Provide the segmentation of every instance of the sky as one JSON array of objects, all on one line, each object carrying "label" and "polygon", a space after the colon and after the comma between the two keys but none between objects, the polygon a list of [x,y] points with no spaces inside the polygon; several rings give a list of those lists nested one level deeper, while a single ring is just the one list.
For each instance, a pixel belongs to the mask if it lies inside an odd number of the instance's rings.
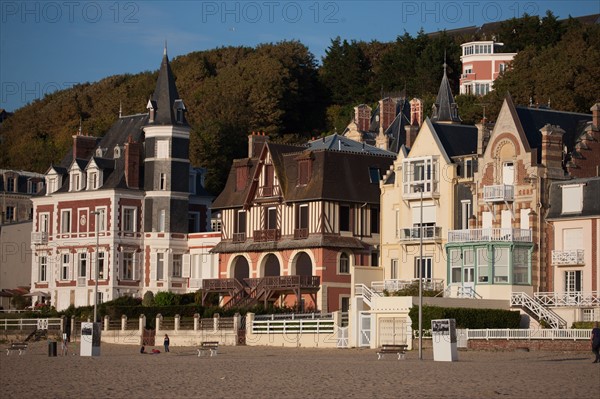
[{"label": "sky", "polygon": [[166,41],[170,59],[192,52],[227,46],[254,46],[261,43],[300,40],[320,61],[334,37],[353,40],[390,42],[405,31],[414,36],[422,27],[426,32],[480,25],[521,16],[525,13],[542,16],[550,9],[559,19],[600,13],[600,0],[570,1],[523,1],[519,0],[481,1],[385,1],[349,0],[327,1],[308,0],[208,1],[93,1],[70,0],[48,1],[15,1],[3,0],[0,4],[0,108],[13,111],[53,91],[67,88],[79,83],[94,82],[115,74],[134,73],[158,69]]}]

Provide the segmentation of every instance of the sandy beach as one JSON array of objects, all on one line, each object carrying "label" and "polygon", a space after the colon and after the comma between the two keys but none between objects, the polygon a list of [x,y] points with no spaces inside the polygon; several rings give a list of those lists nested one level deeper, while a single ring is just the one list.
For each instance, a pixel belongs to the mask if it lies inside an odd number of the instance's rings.
[{"label": "sandy beach", "polygon": [[592,364],[592,354],[577,352],[503,352],[459,351],[459,362],[434,362],[431,350],[424,350],[424,361],[418,361],[418,351],[409,352],[405,360],[399,361],[392,355],[378,361],[374,349],[299,349],[264,347],[220,347],[217,357],[198,357],[195,348],[171,346],[171,352],[152,355],[139,353],[139,347],[103,344],[101,357],[60,356],[48,357],[46,341],[31,344],[29,352],[21,356],[16,353],[0,355],[0,371],[2,398],[40,397],[45,398],[188,398],[193,397],[216,398],[474,398],[510,397],[517,398],[597,398],[600,391],[600,364]]}]

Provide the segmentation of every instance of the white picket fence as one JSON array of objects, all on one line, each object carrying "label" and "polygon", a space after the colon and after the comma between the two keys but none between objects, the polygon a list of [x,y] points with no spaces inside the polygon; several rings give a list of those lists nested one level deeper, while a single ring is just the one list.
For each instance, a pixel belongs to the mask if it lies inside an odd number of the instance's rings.
[{"label": "white picket fence", "polygon": [[252,334],[269,334],[310,333],[316,334],[325,333],[333,333],[335,329],[335,326],[333,318],[301,318],[289,319],[270,318],[259,320],[255,319],[252,324]]},{"label": "white picket fence", "polygon": [[61,322],[61,318],[49,318],[47,319],[0,319],[0,330],[28,330],[41,329],[60,330],[62,325]]},{"label": "white picket fence", "polygon": [[590,340],[591,329],[466,329],[458,331],[465,333],[468,340],[473,339],[482,339],[486,340],[497,339],[509,340],[513,339],[520,340],[535,340],[539,339],[550,340]]}]

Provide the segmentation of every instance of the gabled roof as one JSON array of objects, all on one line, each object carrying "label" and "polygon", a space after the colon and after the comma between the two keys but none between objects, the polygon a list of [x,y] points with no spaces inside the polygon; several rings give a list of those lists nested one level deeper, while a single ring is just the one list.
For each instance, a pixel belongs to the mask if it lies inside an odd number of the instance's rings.
[{"label": "gabled roof", "polygon": [[[165,48],[164,54],[162,60],[154,93],[152,97],[152,105],[156,110],[156,112],[153,124],[162,125],[173,125],[182,124],[177,122],[175,111],[175,106],[183,106],[175,84],[175,79],[173,75]],[[183,124],[188,125],[184,115],[183,115]]]},{"label": "gabled roof", "polygon": [[88,160],[78,158],[74,160],[73,161],[70,166],[69,169],[70,171],[73,167],[75,164],[80,171],[86,170],[85,169],[88,163]]},{"label": "gabled roof", "polygon": [[[567,219],[591,217],[600,217],[600,201],[597,200],[600,198],[600,177],[587,178],[575,179],[557,182],[553,182],[550,187],[549,196],[549,202],[551,205],[546,219]],[[583,184],[583,204],[581,213],[573,214],[562,214],[562,185]]]}]

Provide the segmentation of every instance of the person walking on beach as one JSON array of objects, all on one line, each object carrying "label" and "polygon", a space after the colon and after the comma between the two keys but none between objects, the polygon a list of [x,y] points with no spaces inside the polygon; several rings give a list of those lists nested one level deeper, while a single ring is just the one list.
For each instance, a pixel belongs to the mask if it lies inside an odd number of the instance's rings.
[{"label": "person walking on beach", "polygon": [[170,341],[169,337],[166,333],[165,335],[164,342],[164,346],[165,352],[169,352],[169,349]]},{"label": "person walking on beach", "polygon": [[594,325],[594,329],[593,327],[591,335],[592,347],[592,351],[595,355],[595,359],[593,363],[600,363],[600,332],[599,323],[595,321]]}]

